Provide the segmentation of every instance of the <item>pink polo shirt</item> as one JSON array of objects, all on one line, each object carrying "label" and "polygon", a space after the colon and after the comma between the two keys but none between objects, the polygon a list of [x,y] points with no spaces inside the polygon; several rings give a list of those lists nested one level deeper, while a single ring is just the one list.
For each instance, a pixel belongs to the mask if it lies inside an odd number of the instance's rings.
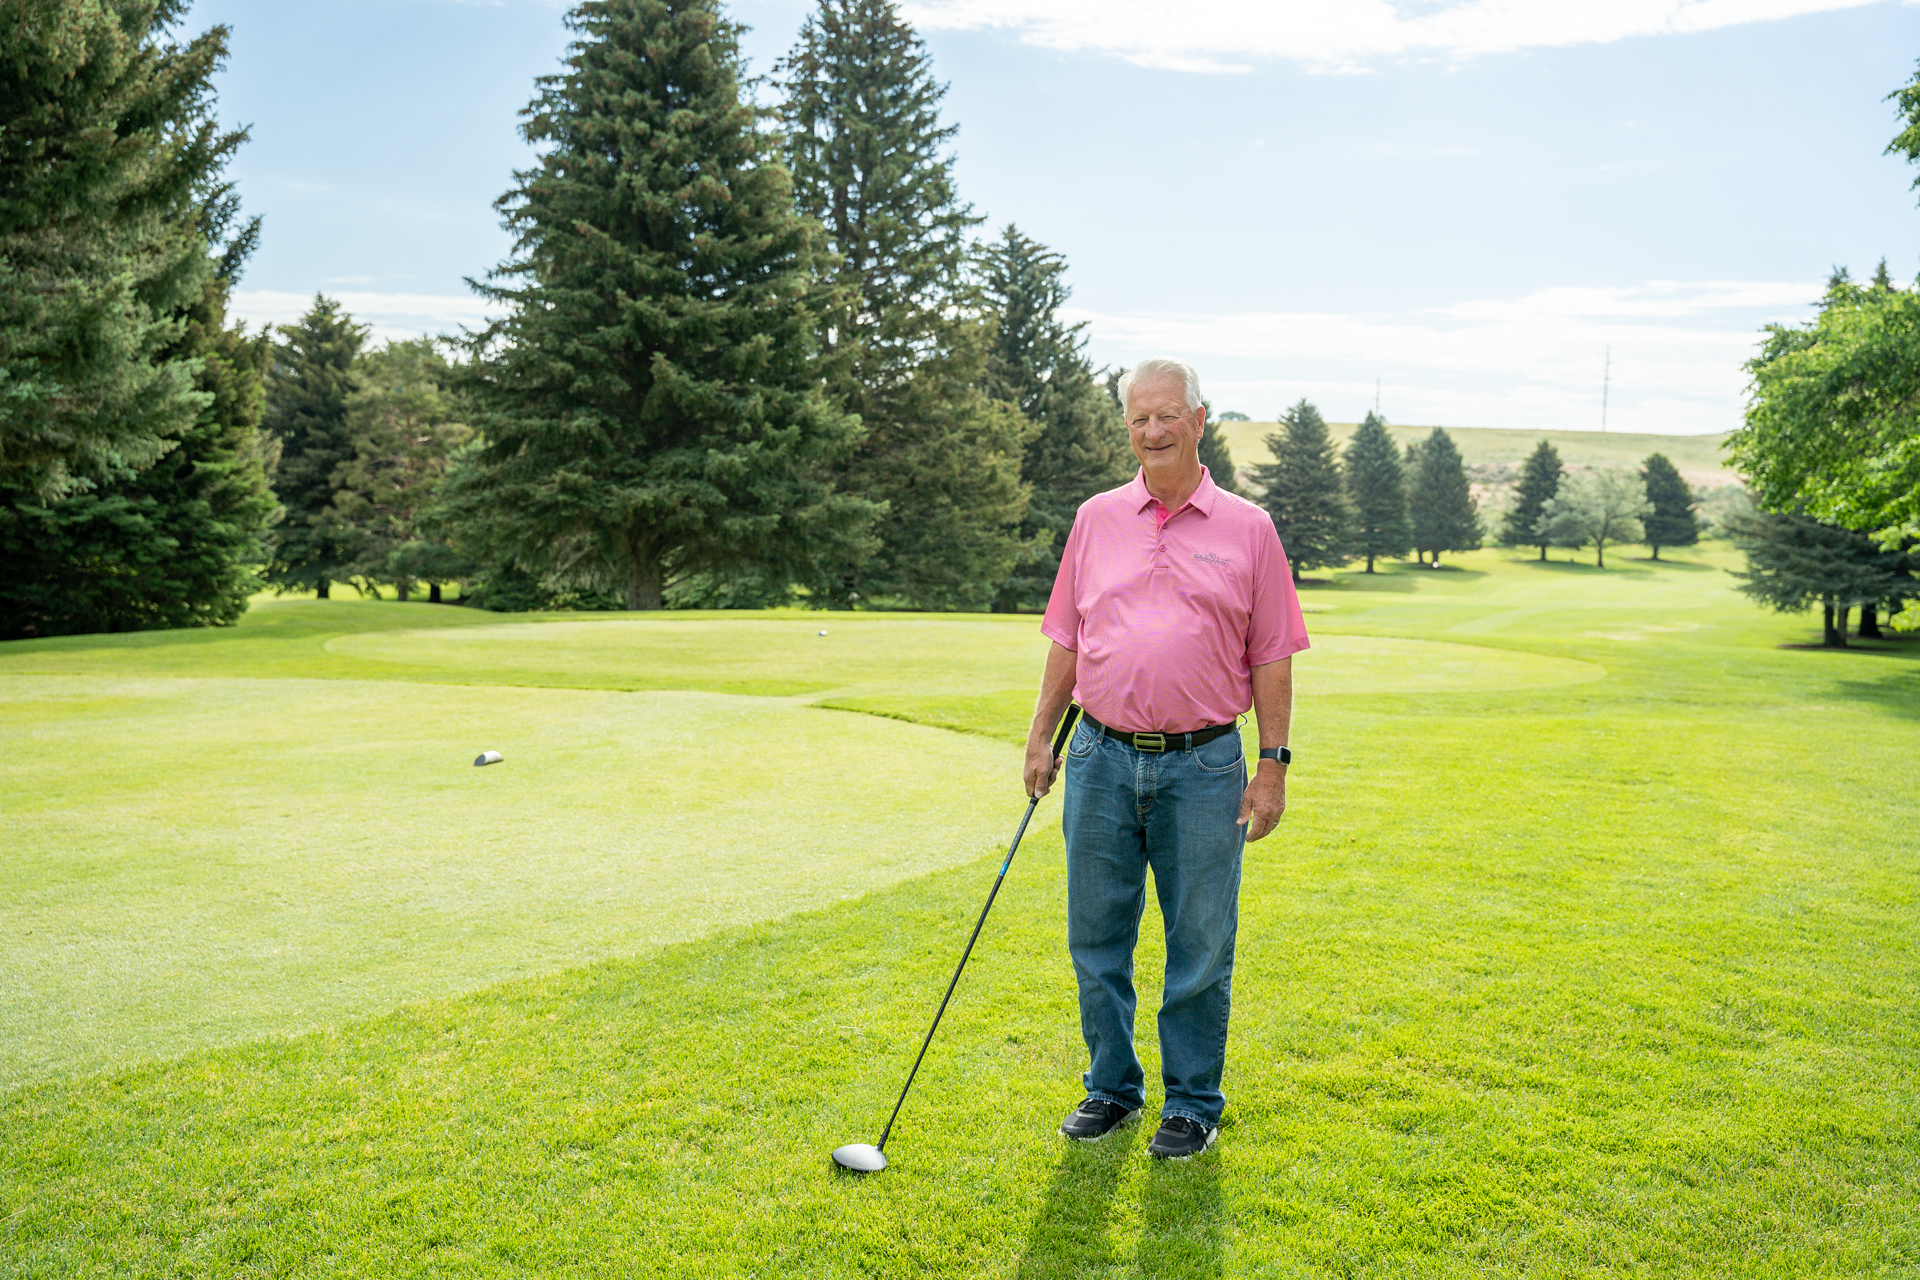
[{"label": "pink polo shirt", "polygon": [[1250,668],[1289,656],[1310,644],[1286,557],[1271,519],[1259,506],[1219,489],[1203,468],[1202,480],[1186,504],[1169,515],[1147,490],[1143,477],[1088,499],[1078,510],[1041,628],[1043,635],[1078,653],[1076,699],[1097,722],[1129,732],[1183,732],[1232,721],[1251,706]]}]

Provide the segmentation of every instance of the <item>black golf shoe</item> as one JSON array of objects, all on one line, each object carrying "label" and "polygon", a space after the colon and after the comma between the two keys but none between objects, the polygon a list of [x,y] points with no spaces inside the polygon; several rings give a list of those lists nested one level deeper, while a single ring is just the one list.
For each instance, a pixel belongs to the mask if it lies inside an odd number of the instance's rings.
[{"label": "black golf shoe", "polygon": [[1148,1149],[1150,1156],[1159,1159],[1185,1160],[1206,1151],[1217,1140],[1218,1127],[1209,1128],[1185,1116],[1172,1116],[1165,1119],[1151,1141]]},{"label": "black golf shoe", "polygon": [[1129,1109],[1108,1100],[1088,1097],[1061,1124],[1059,1131],[1066,1138],[1089,1142],[1097,1141],[1138,1116],[1138,1109]]}]

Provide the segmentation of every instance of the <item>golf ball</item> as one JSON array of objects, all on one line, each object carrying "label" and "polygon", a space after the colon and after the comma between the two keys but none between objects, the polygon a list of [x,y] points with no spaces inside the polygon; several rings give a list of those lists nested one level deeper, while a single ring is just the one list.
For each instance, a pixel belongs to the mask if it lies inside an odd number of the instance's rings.
[{"label": "golf ball", "polygon": [[824,637],[829,633],[824,630],[818,631],[818,635]]},{"label": "golf ball", "polygon": [[499,751],[488,750],[480,754],[474,761],[474,766],[479,767],[499,763],[504,759]]}]

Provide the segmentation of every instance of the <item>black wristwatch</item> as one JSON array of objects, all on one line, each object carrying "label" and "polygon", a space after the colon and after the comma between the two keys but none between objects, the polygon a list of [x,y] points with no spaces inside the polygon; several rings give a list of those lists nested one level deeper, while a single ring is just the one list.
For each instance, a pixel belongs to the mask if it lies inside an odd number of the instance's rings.
[{"label": "black wristwatch", "polygon": [[1289,765],[1293,755],[1288,747],[1283,746],[1275,748],[1263,748],[1259,750],[1258,757],[1262,760],[1273,759],[1284,765]]}]

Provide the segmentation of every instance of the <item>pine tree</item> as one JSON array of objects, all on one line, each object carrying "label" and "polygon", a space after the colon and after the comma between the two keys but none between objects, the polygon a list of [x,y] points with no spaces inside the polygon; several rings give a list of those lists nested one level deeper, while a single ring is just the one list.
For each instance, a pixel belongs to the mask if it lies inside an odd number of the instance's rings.
[{"label": "pine tree", "polygon": [[217,26],[184,46],[167,39],[187,7],[181,0],[105,4],[16,0],[0,25],[0,300],[0,482],[34,499],[55,499],[103,479],[118,479],[155,461],[195,423],[206,397],[195,389],[193,357],[178,355],[188,312],[216,272],[204,237],[209,182],[245,134],[221,132],[211,117],[212,77],[225,54],[227,30]]},{"label": "pine tree", "polygon": [[875,513],[872,503],[835,492],[825,475],[854,446],[859,424],[821,394],[811,307],[818,232],[794,210],[792,184],[743,89],[737,26],[721,18],[714,0],[585,0],[566,19],[577,36],[562,73],[543,78],[521,131],[540,159],[498,203],[515,238],[515,256],[478,289],[508,311],[474,339],[465,383],[484,444],[442,483],[440,509],[466,545],[507,557],[549,583],[614,589],[632,609],[660,609],[667,588],[696,574],[753,570],[791,581],[817,580],[823,559],[853,553]]},{"label": "pine tree", "polygon": [[403,602],[418,581],[427,581],[432,601],[440,600],[439,584],[466,571],[464,560],[422,526],[453,456],[471,435],[451,394],[452,370],[431,339],[394,342],[359,359],[355,372],[356,388],[348,398],[346,424],[353,455],[335,468],[333,505],[338,518],[355,530],[358,556],[348,572],[367,589],[390,582]]},{"label": "pine tree", "polygon": [[1893,286],[1886,258],[1882,256],[1871,279],[1871,287],[1882,289],[1891,289]]},{"label": "pine tree", "polygon": [[1406,477],[1401,457],[1382,419],[1370,411],[1351,438],[1344,455],[1346,489],[1354,514],[1354,553],[1366,557],[1366,572],[1375,573],[1375,558],[1399,557],[1411,550],[1412,534],[1407,502]]},{"label": "pine tree", "polygon": [[1540,561],[1545,561],[1548,543],[1536,540],[1536,531],[1546,502],[1556,496],[1565,471],[1556,449],[1549,441],[1541,440],[1525,462],[1518,486],[1515,504],[1506,514],[1501,533],[1501,541],[1511,546],[1538,545]]},{"label": "pine tree", "polygon": [[980,221],[958,198],[948,147],[956,129],[938,120],[945,87],[934,80],[926,47],[889,0],[823,0],[778,71],[786,91],[783,110],[798,207],[822,224],[839,265],[833,304],[822,311],[820,327],[833,393],[864,423],[865,439],[842,475],[846,487],[886,506],[872,559],[844,564],[827,594],[838,605],[883,596],[930,608],[978,607],[988,604],[1026,548],[1020,533],[1029,493],[1020,476],[1028,443],[1038,431],[1028,418],[984,392],[990,336],[967,278],[967,231]]},{"label": "pine tree", "polygon": [[1340,565],[1348,561],[1354,515],[1347,499],[1335,451],[1325,423],[1316,407],[1303,399],[1281,416],[1282,431],[1268,436],[1266,442],[1274,461],[1253,468],[1261,504],[1273,519],[1297,583],[1302,570]]},{"label": "pine tree", "polygon": [[1694,498],[1692,492],[1671,461],[1662,454],[1654,453],[1645,459],[1641,476],[1652,511],[1643,519],[1645,540],[1651,551],[1651,558],[1658,561],[1660,546],[1677,547],[1694,545],[1699,541],[1700,527],[1694,509]]},{"label": "pine tree", "polygon": [[1064,257],[1026,236],[1010,223],[1000,239],[980,251],[979,269],[988,310],[996,322],[986,366],[986,390],[994,399],[1013,404],[1040,429],[1025,450],[1021,477],[1032,493],[1018,534],[1030,549],[997,592],[994,608],[1003,611],[1044,607],[1057,575],[1061,552],[1080,504],[1093,495],[1125,483],[1133,466],[1123,425],[1085,356],[1084,324],[1066,325],[1056,314],[1069,298]]},{"label": "pine tree", "polygon": [[1436,427],[1426,440],[1408,448],[1413,463],[1409,489],[1409,509],[1413,530],[1413,542],[1424,563],[1429,560],[1437,566],[1441,552],[1475,550],[1482,544],[1484,533],[1459,451],[1445,431]]},{"label": "pine tree", "polygon": [[[1198,445],[1198,458],[1218,487],[1243,497],[1248,496],[1243,486],[1239,483],[1238,472],[1224,434],[1218,427],[1210,402],[1203,402],[1206,414],[1202,435]],[[1240,420],[1247,420],[1243,414]]]},{"label": "pine tree", "polygon": [[[218,130],[211,79],[225,51],[226,30],[216,27],[184,48],[164,41],[177,6],[69,7],[14,15],[0,89],[0,383],[8,383],[10,411],[0,418],[0,565],[0,636],[41,635],[232,623],[245,610],[273,502],[265,481],[267,455],[257,429],[266,344],[224,323],[229,289],[258,237],[258,222],[239,219],[237,196],[218,174],[246,134]],[[11,329],[24,313],[44,326],[29,335]],[[37,294],[23,311],[16,286]]]},{"label": "pine tree", "polygon": [[348,402],[354,387],[354,369],[369,329],[354,322],[335,301],[317,294],[313,305],[296,325],[282,326],[268,382],[264,426],[278,444],[281,456],[273,487],[285,510],[264,577],[283,590],[314,590],[320,598],[329,598],[331,582],[349,577],[363,549],[360,533],[335,507],[336,471],[353,457],[353,441],[348,422]]},{"label": "pine tree", "polygon": [[1779,613],[1798,613],[1817,603],[1823,609],[1823,645],[1845,647],[1848,613],[1854,605],[1869,610],[1883,603],[1892,606],[1915,595],[1916,558],[1906,548],[1889,551],[1866,535],[1812,519],[1800,513],[1760,512],[1730,519],[1727,526],[1735,544],[1747,557],[1747,569],[1734,575],[1744,580],[1738,590]]}]

